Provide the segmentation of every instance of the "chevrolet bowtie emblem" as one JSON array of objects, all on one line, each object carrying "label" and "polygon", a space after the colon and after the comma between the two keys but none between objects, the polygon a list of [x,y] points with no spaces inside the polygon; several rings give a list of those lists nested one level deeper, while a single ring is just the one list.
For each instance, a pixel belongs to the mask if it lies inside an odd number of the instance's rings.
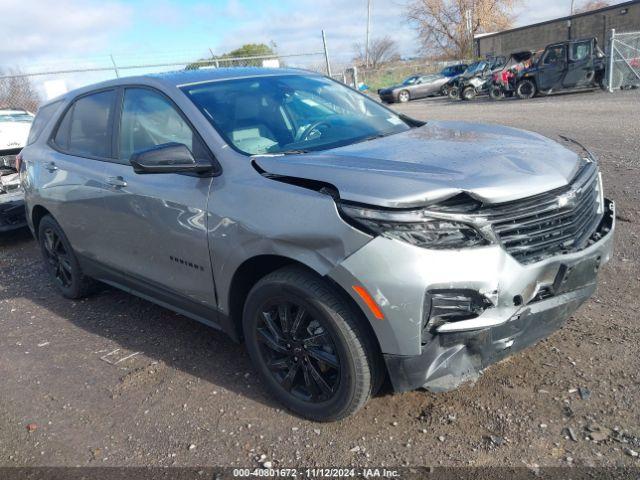
[{"label": "chevrolet bowtie emblem", "polygon": [[561,208],[569,206],[573,206],[575,204],[576,196],[576,192],[574,191],[570,191],[558,197],[558,207]]}]

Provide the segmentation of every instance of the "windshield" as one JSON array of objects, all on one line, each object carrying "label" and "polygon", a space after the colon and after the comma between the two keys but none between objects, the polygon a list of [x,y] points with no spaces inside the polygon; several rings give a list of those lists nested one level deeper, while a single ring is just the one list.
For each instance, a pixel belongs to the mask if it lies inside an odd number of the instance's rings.
[{"label": "windshield", "polygon": [[339,83],[321,76],[279,75],[209,82],[181,87],[187,95],[228,143],[244,154],[295,153],[332,148],[405,131],[411,128],[399,116],[366,97]]},{"label": "windshield", "polygon": [[474,74],[480,72],[485,68],[486,64],[487,63],[483,61],[472,64],[465,73],[468,74]]},{"label": "windshield", "polygon": [[29,123],[33,121],[33,116],[30,114],[25,112],[11,113],[0,112],[0,122],[22,122]]}]

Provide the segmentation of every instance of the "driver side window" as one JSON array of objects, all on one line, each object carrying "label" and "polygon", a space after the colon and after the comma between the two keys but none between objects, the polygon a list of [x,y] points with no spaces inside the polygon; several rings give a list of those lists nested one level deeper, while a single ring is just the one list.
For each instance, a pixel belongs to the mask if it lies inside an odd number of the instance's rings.
[{"label": "driver side window", "polygon": [[169,101],[161,95],[148,89],[140,88],[130,88],[125,90],[123,102],[119,136],[120,143],[119,156],[120,160],[126,163],[134,152],[150,148],[159,145],[174,142],[186,145],[194,153],[194,132]]},{"label": "driver side window", "polygon": [[560,46],[551,47],[546,53],[543,60],[543,65],[551,65],[564,62],[566,57],[565,50],[564,46],[560,45]]}]

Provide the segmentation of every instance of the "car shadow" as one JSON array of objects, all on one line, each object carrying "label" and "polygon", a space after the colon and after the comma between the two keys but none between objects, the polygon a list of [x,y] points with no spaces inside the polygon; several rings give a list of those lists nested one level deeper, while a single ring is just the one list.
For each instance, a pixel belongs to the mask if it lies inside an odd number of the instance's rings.
[{"label": "car shadow", "polygon": [[480,103],[503,104],[513,102],[536,102],[545,101],[548,99],[573,96],[585,94],[593,94],[606,93],[601,90],[596,88],[591,89],[565,90],[551,93],[551,94],[537,96],[531,99],[523,100],[516,96],[508,97],[498,100],[494,100],[489,96],[485,94],[480,95],[469,101],[452,99],[448,97],[439,97],[416,100],[416,102],[431,102],[438,101],[442,103],[455,104],[469,104]]},{"label": "car shadow", "polygon": [[[282,407],[269,394],[257,375],[243,346],[234,342],[224,333],[120,290],[101,284],[94,293],[85,299],[75,301],[63,298],[55,289],[47,276],[37,244],[27,229],[0,234],[0,303],[9,300],[24,299],[92,334],[105,338],[104,351],[111,351],[117,348],[132,353],[139,352],[137,356],[118,365],[133,370],[147,368],[155,362],[199,378],[213,385],[239,394],[270,407]],[[105,353],[95,353],[96,361]],[[122,382],[129,372],[123,371]],[[105,362],[105,368],[114,368]],[[154,364],[155,371],[160,369]]]}]

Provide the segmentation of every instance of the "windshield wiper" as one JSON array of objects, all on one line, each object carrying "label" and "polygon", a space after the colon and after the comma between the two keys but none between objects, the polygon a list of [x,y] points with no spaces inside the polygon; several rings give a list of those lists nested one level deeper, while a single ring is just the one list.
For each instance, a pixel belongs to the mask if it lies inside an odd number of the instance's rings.
[{"label": "windshield wiper", "polygon": [[373,140],[385,137],[391,135],[396,132],[390,132],[388,133],[382,133],[376,134],[369,136],[363,138],[353,143],[359,143]]},{"label": "windshield wiper", "polygon": [[292,149],[290,150],[286,150],[279,152],[276,153],[281,154],[288,155],[293,154],[300,154],[309,153],[310,150],[300,149]]}]

